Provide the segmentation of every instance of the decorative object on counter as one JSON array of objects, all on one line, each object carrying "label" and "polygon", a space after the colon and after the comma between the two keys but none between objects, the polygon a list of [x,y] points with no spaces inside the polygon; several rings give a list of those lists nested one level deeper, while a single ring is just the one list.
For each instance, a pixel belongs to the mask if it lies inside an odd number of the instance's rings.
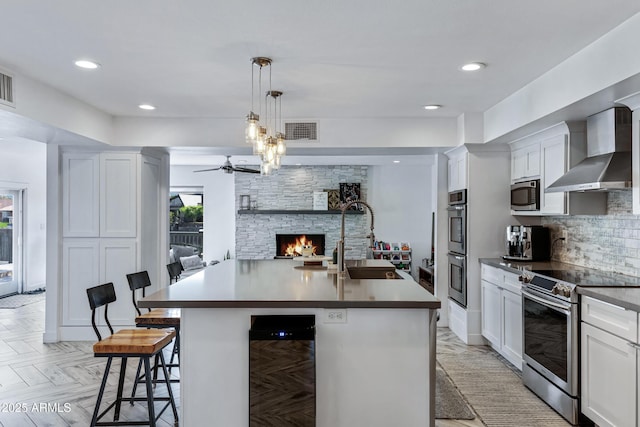
[{"label": "decorative object on counter", "polygon": [[250,195],[240,195],[240,209],[246,210],[250,208],[251,204]]},{"label": "decorative object on counter", "polygon": [[256,200],[251,200],[250,204],[250,208],[251,210],[255,210],[258,209],[258,205]]},{"label": "decorative object on counter", "polygon": [[379,259],[388,260],[393,263],[396,267],[398,269],[411,272],[411,258],[412,250],[409,242],[392,242],[392,243],[381,241],[375,241],[373,247],[373,259]]},{"label": "decorative object on counter", "polygon": [[[251,110],[246,119],[247,125],[245,133],[246,143],[253,145],[253,155],[259,155],[261,159],[260,174],[265,175],[270,175],[272,171],[280,168],[281,158],[286,152],[285,136],[280,127],[282,122],[281,117],[281,91],[271,90],[271,59],[266,57],[251,57],[252,67],[252,95]],[[262,114],[262,68],[269,66],[269,88],[265,96],[265,115],[264,120],[260,122],[260,114]],[[255,90],[254,79],[254,72],[255,66],[259,67],[257,83],[259,104],[259,114],[254,113],[254,94]]]},{"label": "decorative object on counter", "polygon": [[314,191],[313,194],[313,209],[316,210],[328,210],[328,195],[326,192],[322,191]]},{"label": "decorative object on counter", "polygon": [[340,196],[340,190],[336,189],[327,189],[323,190],[327,193],[328,203],[328,210],[339,210],[340,208],[341,203]]},{"label": "decorative object on counter", "polygon": [[[360,200],[360,183],[340,183],[340,199],[343,205],[346,205],[352,202]],[[349,206],[350,210],[355,210],[362,211],[364,208],[361,203],[354,203]]]},{"label": "decorative object on counter", "polygon": [[303,262],[303,265],[294,267],[295,268],[307,267],[311,267],[315,269],[321,269],[327,268],[326,262],[332,259],[331,257],[320,255],[310,255],[308,256],[300,256],[291,258],[295,261]]}]

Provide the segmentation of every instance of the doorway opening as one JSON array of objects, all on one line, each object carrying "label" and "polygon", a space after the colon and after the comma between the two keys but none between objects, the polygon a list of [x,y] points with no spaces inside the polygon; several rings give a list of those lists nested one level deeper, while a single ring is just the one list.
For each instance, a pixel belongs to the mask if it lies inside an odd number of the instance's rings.
[{"label": "doorway opening", "polygon": [[23,190],[18,190],[0,189],[0,297],[4,297],[22,292],[22,246],[22,216]]}]

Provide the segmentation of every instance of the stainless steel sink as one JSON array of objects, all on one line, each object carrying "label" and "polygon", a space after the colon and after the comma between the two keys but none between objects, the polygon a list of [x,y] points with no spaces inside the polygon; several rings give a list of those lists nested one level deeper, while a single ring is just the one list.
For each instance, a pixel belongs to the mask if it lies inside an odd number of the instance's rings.
[{"label": "stainless steel sink", "polygon": [[354,279],[404,279],[393,269],[388,269],[377,267],[347,267],[349,278]]}]

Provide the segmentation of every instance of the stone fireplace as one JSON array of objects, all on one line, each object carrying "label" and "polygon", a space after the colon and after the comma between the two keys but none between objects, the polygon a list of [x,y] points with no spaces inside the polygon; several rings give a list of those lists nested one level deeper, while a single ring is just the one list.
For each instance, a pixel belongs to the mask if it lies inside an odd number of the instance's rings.
[{"label": "stone fireplace", "polygon": [[[256,174],[234,174],[236,199],[236,209],[241,210],[240,195],[250,195],[251,201],[256,201],[257,209],[236,213],[236,245],[235,256],[239,259],[272,259],[280,252],[276,236],[289,234],[304,235],[316,245],[318,238],[308,236],[323,235],[323,248],[315,249],[318,255],[331,255],[340,237],[341,219],[339,212],[313,212],[313,192],[340,188],[340,183],[361,183],[361,197],[366,201],[367,189],[367,166],[309,166],[301,167],[283,166],[273,175],[266,177]],[[345,223],[345,232],[349,249],[345,253],[346,259],[359,259],[365,257],[368,243],[368,216],[364,214],[348,214]]]},{"label": "stone fireplace", "polygon": [[314,255],[325,255],[325,234],[276,234],[276,258],[290,258],[297,256],[308,255],[303,249],[306,248]]}]

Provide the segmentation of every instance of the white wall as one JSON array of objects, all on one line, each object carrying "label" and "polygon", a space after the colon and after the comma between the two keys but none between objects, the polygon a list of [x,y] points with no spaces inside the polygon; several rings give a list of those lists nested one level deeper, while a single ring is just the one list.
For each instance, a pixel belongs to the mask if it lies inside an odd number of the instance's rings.
[{"label": "white wall", "polygon": [[25,188],[24,213],[24,246],[25,250],[24,267],[24,291],[45,287],[46,262],[46,144],[24,139],[17,138],[8,140],[0,140],[0,188],[13,187],[14,189]]},{"label": "white wall", "polygon": [[368,200],[374,210],[375,216],[375,231],[376,239],[389,242],[406,241],[412,245],[412,272],[417,278],[417,269],[423,258],[429,258],[431,251],[431,223],[432,213],[435,209],[433,192],[437,190],[436,184],[433,180],[433,163],[406,166],[401,163],[387,166],[371,166],[369,170],[369,191]]},{"label": "white wall", "polygon": [[216,171],[197,173],[192,172],[203,167],[183,166],[170,166],[170,187],[201,187],[204,191],[204,214],[203,259],[208,262],[212,260],[222,260],[228,249],[232,257],[235,257],[235,200],[234,175]]}]

